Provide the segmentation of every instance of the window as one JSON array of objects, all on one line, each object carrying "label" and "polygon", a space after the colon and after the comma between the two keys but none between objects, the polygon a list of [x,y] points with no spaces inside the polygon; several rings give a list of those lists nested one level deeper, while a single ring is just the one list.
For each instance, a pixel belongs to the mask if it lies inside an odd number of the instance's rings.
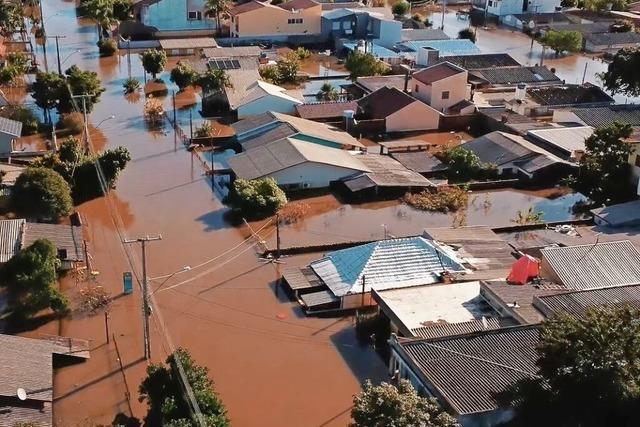
[{"label": "window", "polygon": [[332,24],[332,29],[335,30],[340,30],[341,28],[341,22],[339,21],[334,21]]},{"label": "window", "polygon": [[301,24],[303,23],[303,19],[301,18],[289,18],[288,20],[288,24]]},{"label": "window", "polygon": [[491,0],[488,1],[488,6],[491,7],[493,7],[493,1]]},{"label": "window", "polygon": [[417,85],[415,85],[415,89],[414,92],[417,93],[419,92],[419,86]]},{"label": "window", "polygon": [[202,12],[200,11],[189,11],[188,14],[188,20],[202,20]]},{"label": "window", "polygon": [[441,98],[444,100],[449,99],[450,93],[449,91],[443,91],[442,94]]},{"label": "window", "polygon": [[640,154],[636,154],[635,161],[635,166],[640,167]]}]

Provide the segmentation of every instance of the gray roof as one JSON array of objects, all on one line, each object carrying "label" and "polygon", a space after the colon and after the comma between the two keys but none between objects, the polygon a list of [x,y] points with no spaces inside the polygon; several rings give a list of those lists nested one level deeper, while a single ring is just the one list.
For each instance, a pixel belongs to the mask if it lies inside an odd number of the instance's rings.
[{"label": "gray roof", "polygon": [[531,84],[542,83],[560,83],[561,81],[557,76],[544,66],[534,66],[532,67],[524,66],[516,67],[488,68],[476,70],[473,73],[489,82],[490,84],[499,85],[503,84],[510,85],[514,85],[520,83],[527,83]]},{"label": "gray roof", "polygon": [[231,125],[235,132],[238,137],[242,137],[245,133],[258,130],[258,129],[269,125],[277,120],[270,112],[266,112],[261,114],[247,117],[232,124]]},{"label": "gray roof", "polygon": [[442,30],[440,29],[402,29],[402,41],[410,41],[433,40],[446,40],[451,38]]},{"label": "gray roof", "polygon": [[22,219],[14,219],[10,220],[0,220],[0,263],[6,262],[10,259],[21,249],[22,243],[22,233],[26,220]]},{"label": "gray roof", "polygon": [[546,261],[560,281],[567,289],[580,290],[640,283],[640,253],[629,240],[621,241],[566,247],[545,248],[541,251],[544,262]]},{"label": "gray roof", "polygon": [[504,53],[497,53],[493,54],[480,54],[447,56],[446,58],[442,58],[439,60],[449,62],[462,68],[468,70],[474,70],[493,67],[506,67],[521,66],[518,62],[508,54]]},{"label": "gray roof", "polygon": [[241,145],[245,151],[254,148],[260,147],[275,141],[297,134],[297,130],[287,123],[277,123],[274,127],[259,135],[258,136],[241,141]]},{"label": "gray roof", "polygon": [[386,76],[376,76],[358,77],[356,81],[356,85],[360,86],[364,89],[369,92],[373,92],[385,86],[390,87],[396,88],[400,90],[404,90],[406,75],[388,75]]},{"label": "gray roof", "polygon": [[484,331],[465,335],[436,339],[403,342],[400,345],[418,367],[437,397],[457,414],[474,414],[493,410],[497,408],[496,395],[521,380],[533,377],[537,374],[536,361],[538,357],[536,348],[539,338],[539,332],[537,327],[526,326]]},{"label": "gray roof", "polygon": [[389,156],[374,154],[366,154],[357,156],[367,167],[370,171],[358,176],[344,178],[345,185],[352,191],[355,192],[368,188],[379,187],[432,187],[436,185],[418,173],[409,169],[396,160]]},{"label": "gray roof", "polygon": [[82,227],[62,224],[51,224],[27,222],[24,227],[24,232],[22,244],[24,248],[30,245],[38,239],[46,239],[52,242],[57,249],[64,252],[63,260],[68,261],[85,261],[83,242]]},{"label": "gray roof", "polygon": [[617,121],[635,126],[640,126],[640,105],[634,104],[616,105],[592,108],[573,108],[572,112],[576,115],[586,124],[597,128],[610,125]]},{"label": "gray roof", "polygon": [[557,105],[600,104],[613,103],[614,99],[603,91],[600,87],[588,83],[584,85],[566,85],[539,87],[532,87],[527,90],[527,95],[541,105]]},{"label": "gray roof", "polygon": [[254,179],[271,176],[271,175],[294,166],[309,162],[328,165],[345,169],[345,175],[351,174],[362,171],[368,171],[367,167],[351,154],[344,150],[333,148],[310,142],[298,140],[294,138],[284,138],[278,141],[254,148],[231,157],[228,162],[233,171],[239,178],[248,179]]},{"label": "gray roof", "polygon": [[262,51],[261,47],[255,46],[240,46],[236,47],[221,47],[207,48],[203,50],[204,56],[208,58],[226,58],[249,57],[259,57]]},{"label": "gray roof", "polygon": [[22,123],[8,118],[0,117],[0,132],[11,135],[15,137],[20,137],[22,129]]},{"label": "gray roof", "polygon": [[405,152],[400,152],[390,153],[390,156],[410,170],[420,174],[445,171],[448,167],[431,154],[425,151],[409,151]]},{"label": "gray roof", "polygon": [[577,31],[583,34],[592,33],[605,33],[610,31],[611,22],[595,22],[591,23],[575,23],[577,24],[559,23],[555,24],[551,22],[548,27],[557,31]]},{"label": "gray roof", "polygon": [[310,264],[315,273],[319,276],[335,295],[340,297],[352,293],[358,293],[362,291],[363,276],[365,284],[365,292],[372,289],[381,290],[428,284],[438,282],[444,266],[448,271],[456,272],[465,271],[461,261],[433,243],[421,237],[383,240],[332,252],[323,258]]},{"label": "gray roof", "polygon": [[632,45],[640,43],[640,34],[633,31],[620,33],[593,33],[585,34],[584,38],[588,42],[596,46],[603,46],[607,47],[613,45],[627,44]]},{"label": "gray roof", "polygon": [[595,216],[604,221],[609,225],[614,227],[618,227],[632,225],[636,225],[640,223],[640,200],[634,200],[628,202],[595,209],[591,210],[591,213]]},{"label": "gray roof", "polygon": [[517,323],[509,317],[491,317],[483,320],[479,319],[457,323],[449,323],[445,322],[437,323],[412,329],[411,331],[414,336],[425,339],[440,338],[477,332],[488,330],[493,330],[516,325]]},{"label": "gray roof", "polygon": [[588,308],[597,307],[618,307],[627,306],[640,309],[640,285],[630,285],[570,292],[561,294],[538,297],[534,299],[534,305],[543,313],[548,317],[558,313],[566,313],[575,316],[582,316]]}]

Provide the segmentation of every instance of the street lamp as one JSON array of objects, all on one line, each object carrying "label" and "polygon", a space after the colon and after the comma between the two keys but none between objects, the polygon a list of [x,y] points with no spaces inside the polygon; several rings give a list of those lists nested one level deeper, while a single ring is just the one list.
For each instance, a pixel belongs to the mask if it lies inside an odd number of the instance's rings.
[{"label": "street lamp", "polygon": [[81,50],[80,49],[76,49],[64,58],[65,59],[60,62],[60,65],[62,65],[69,59],[74,55],[81,52]]},{"label": "street lamp", "polygon": [[116,116],[112,114],[99,122],[94,128],[94,129],[98,129],[103,123],[109,120],[115,119]]},{"label": "street lamp", "polygon": [[174,275],[181,273],[186,272],[191,270],[191,267],[187,265],[178,270],[166,277],[166,279],[160,284],[157,289],[151,293],[154,294],[158,292],[167,281],[171,279]]}]

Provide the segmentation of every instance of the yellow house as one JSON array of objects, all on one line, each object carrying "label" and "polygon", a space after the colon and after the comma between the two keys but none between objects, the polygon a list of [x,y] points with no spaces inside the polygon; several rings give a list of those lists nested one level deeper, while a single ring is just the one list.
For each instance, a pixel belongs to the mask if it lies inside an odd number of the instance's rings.
[{"label": "yellow house", "polygon": [[312,35],[321,33],[321,22],[322,8],[320,4],[312,0],[293,0],[277,5],[273,5],[268,2],[261,2],[254,0],[235,7],[230,11],[231,21],[230,29],[231,37],[258,37],[298,35]]}]

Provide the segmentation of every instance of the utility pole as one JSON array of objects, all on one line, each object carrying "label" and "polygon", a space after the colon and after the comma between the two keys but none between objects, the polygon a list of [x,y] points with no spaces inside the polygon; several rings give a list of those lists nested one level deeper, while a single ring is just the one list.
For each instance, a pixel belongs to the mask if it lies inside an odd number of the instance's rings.
[{"label": "utility pole", "polygon": [[446,0],[442,0],[442,18],[441,29],[444,30],[445,13],[446,11]]},{"label": "utility pole", "polygon": [[588,62],[585,63],[585,64],[582,80],[582,82],[583,86],[586,78],[587,69],[588,65]]},{"label": "utility pole", "polygon": [[278,213],[277,212],[275,217],[276,223],[276,260],[280,259],[281,254],[281,250],[280,229],[280,218]]},{"label": "utility pole", "polygon": [[142,274],[143,278],[142,282],[143,302],[143,322],[144,344],[144,356],[147,360],[151,358],[150,336],[149,319],[151,308],[149,300],[148,284],[146,262],[146,244],[149,242],[162,240],[162,236],[159,235],[155,237],[151,237],[147,236],[140,238],[128,240],[124,240],[123,243],[128,244],[140,243],[142,252]]},{"label": "utility pole", "polygon": [[72,99],[80,98],[82,99],[82,103],[83,117],[84,123],[83,136],[85,144],[85,152],[87,155],[90,151],[89,146],[89,137],[87,117],[86,98],[94,95],[84,94],[78,95],[72,95]]},{"label": "utility pole", "polygon": [[[58,67],[58,74],[62,76],[61,62],[60,60],[59,39],[62,38],[66,38],[66,36],[62,35],[53,35],[55,36],[50,36],[48,37],[55,38],[56,44],[57,63]],[[45,43],[46,45],[46,40],[47,38],[45,35]]]}]

